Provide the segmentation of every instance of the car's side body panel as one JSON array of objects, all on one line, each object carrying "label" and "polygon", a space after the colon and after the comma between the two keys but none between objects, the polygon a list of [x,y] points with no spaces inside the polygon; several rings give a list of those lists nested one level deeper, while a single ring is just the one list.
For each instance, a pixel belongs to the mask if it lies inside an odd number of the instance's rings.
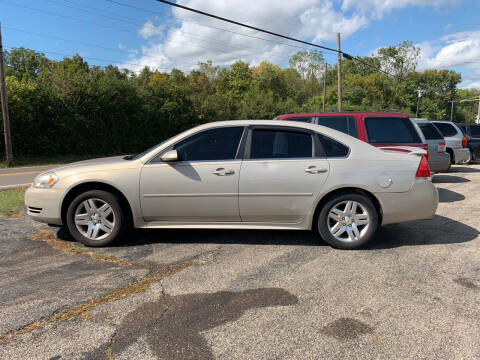
[{"label": "car's side body panel", "polygon": [[[182,161],[171,163],[151,163],[145,164],[142,170],[140,182],[140,194],[143,217],[145,221],[210,221],[214,219],[218,221],[240,221],[238,206],[238,183],[240,171],[241,159],[231,161],[204,161],[194,162]],[[231,173],[220,176],[213,173],[222,167]]]},{"label": "car's side body panel", "polygon": [[[301,222],[312,209],[316,197],[322,190],[323,185],[329,174],[329,162],[325,159],[313,158],[311,159],[251,160],[243,160],[240,174],[239,199],[240,216],[243,222],[285,222],[296,223]],[[305,171],[315,166],[320,172],[310,173]]]}]

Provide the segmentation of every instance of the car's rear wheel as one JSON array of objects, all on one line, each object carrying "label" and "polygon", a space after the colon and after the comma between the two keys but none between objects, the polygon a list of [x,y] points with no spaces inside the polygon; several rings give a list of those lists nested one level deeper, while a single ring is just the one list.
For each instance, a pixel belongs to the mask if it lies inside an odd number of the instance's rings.
[{"label": "car's rear wheel", "polygon": [[125,217],[124,212],[117,197],[113,194],[102,190],[91,190],[83,193],[77,196],[71,203],[68,208],[66,216],[67,227],[74,239],[88,246],[96,247],[105,246],[119,239],[127,223]]},{"label": "car's rear wheel", "polygon": [[342,194],[329,199],[320,211],[317,220],[318,231],[323,239],[332,246],[343,249],[352,249],[360,247],[369,241],[375,233],[379,224],[379,218],[377,210],[371,200],[366,196],[359,194],[352,193],[350,194]]}]

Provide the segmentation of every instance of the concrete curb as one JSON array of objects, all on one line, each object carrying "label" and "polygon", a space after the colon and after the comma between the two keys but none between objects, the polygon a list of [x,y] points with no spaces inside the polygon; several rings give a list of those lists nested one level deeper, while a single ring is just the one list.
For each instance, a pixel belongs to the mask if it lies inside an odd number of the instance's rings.
[{"label": "concrete curb", "polygon": [[13,189],[23,187],[29,186],[33,183],[27,183],[23,184],[16,184],[10,185],[0,186],[0,191],[2,190]]}]

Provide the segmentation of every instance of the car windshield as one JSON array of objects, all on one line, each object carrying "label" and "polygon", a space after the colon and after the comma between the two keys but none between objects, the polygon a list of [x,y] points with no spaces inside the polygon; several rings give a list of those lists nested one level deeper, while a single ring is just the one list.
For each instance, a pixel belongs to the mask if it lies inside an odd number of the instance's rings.
[{"label": "car windshield", "polygon": [[365,120],[365,124],[368,136],[368,142],[374,144],[417,144],[422,143],[422,141],[414,126],[409,118],[401,117],[367,117]]},{"label": "car windshield", "polygon": [[443,136],[438,130],[432,123],[428,123],[424,122],[426,123],[417,123],[417,124],[420,128],[426,139],[427,140],[439,140],[443,139]]}]

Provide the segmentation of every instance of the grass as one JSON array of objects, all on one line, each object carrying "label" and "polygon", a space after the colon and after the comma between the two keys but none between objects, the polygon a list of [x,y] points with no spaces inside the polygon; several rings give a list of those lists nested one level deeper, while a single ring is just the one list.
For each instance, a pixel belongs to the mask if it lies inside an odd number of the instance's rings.
[{"label": "grass", "polygon": [[70,255],[85,255],[89,256],[92,260],[109,262],[124,266],[128,266],[132,265],[132,263],[125,261],[114,256],[114,255],[97,252],[90,251],[84,248],[80,248],[69,242],[62,241],[58,240],[56,235],[53,231],[47,230],[37,230],[36,232],[28,236],[29,239],[35,241],[43,241],[52,248],[63,252]]},{"label": "grass", "polygon": [[26,188],[25,187],[21,188],[9,189],[4,190],[0,190],[0,215],[8,216],[12,216],[19,215],[23,211],[24,201],[24,196]]},{"label": "grass", "polygon": [[[66,156],[46,157],[14,157],[14,167],[21,167],[36,166],[56,164],[63,164],[78,161],[101,157],[101,155],[81,155],[83,156],[75,155],[70,155]],[[0,168],[8,168],[7,164],[3,160],[0,164]]]}]

